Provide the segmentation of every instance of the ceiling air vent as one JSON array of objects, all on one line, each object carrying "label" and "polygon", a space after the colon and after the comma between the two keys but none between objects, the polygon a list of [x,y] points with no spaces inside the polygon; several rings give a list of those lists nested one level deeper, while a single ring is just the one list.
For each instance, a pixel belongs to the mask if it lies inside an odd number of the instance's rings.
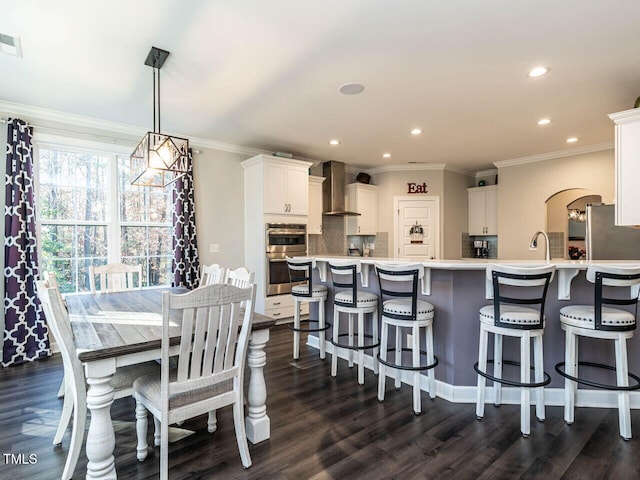
[{"label": "ceiling air vent", "polygon": [[3,53],[19,57],[22,57],[22,55],[19,37],[15,37],[8,35],[0,34],[0,52]]}]

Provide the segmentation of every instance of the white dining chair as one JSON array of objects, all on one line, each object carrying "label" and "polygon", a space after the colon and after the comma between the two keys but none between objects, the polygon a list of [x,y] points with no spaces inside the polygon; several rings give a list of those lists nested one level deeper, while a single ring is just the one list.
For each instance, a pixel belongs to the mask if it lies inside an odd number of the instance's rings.
[{"label": "white dining chair", "polygon": [[223,267],[218,264],[213,264],[209,265],[203,265],[202,270],[199,286],[209,285],[213,284],[224,283],[226,282],[227,269]]},{"label": "white dining chair", "polygon": [[[167,291],[163,295],[163,320],[161,374],[146,375],[136,380],[133,387],[136,400],[137,439],[137,458],[142,462],[147,456],[147,410],[153,414],[156,428],[160,427],[160,479],[168,479],[168,429],[169,425],[233,404],[233,410],[236,438],[243,466],[247,469],[251,464],[245,429],[243,407],[243,388],[244,370],[254,310],[255,286],[244,288],[223,284],[215,284],[201,287],[184,294],[173,294]],[[175,313],[181,317],[181,336],[176,369],[170,369],[169,362],[170,335],[169,328]],[[247,302],[242,314],[240,305],[243,300]]]},{"label": "white dining chair", "polygon": [[[36,284],[39,299],[43,309],[47,323],[59,347],[63,362],[65,394],[60,422],[54,437],[53,444],[60,446],[73,412],[72,432],[69,450],[61,478],[65,480],[72,478],[80,454],[86,423],[86,387],[83,367],[77,356],[69,314],[63,302],[59,290],[51,285],[48,280],[38,280]],[[112,381],[114,388],[114,399],[122,398],[131,395],[133,381],[141,375],[159,371],[159,366],[155,361],[119,368],[116,372]]]},{"label": "white dining chair", "polygon": [[232,285],[242,288],[245,288],[254,283],[255,273],[250,271],[244,267],[239,267],[235,269],[228,269],[226,276],[226,283]]},{"label": "white dining chair", "polygon": [[[101,292],[114,292],[127,290],[142,289],[142,265],[128,265],[120,263],[112,263],[101,266],[89,266],[90,289],[92,293]],[[99,279],[98,288],[96,285],[96,275]]]}]

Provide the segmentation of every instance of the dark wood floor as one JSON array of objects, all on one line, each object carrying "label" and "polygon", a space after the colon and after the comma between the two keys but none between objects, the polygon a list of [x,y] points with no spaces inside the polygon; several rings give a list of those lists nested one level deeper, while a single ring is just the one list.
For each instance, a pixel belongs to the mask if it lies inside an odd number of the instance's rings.
[{"label": "dark wood floor", "polygon": [[[391,479],[435,478],[458,479],[640,479],[640,410],[632,413],[634,439],[624,442],[618,434],[617,409],[577,409],[575,424],[569,427],[563,421],[561,407],[548,407],[545,423],[533,422],[531,438],[523,439],[519,431],[519,407],[508,405],[498,408],[487,406],[485,420],[476,421],[473,405],[450,403],[441,399],[431,400],[423,393],[423,415],[414,416],[411,407],[411,389],[407,385],[397,391],[387,382],[387,397],[382,404],[376,400],[376,376],[367,371],[365,387],[357,386],[356,372],[340,360],[338,377],[330,377],[330,360],[320,361],[316,350],[302,346],[300,361],[291,360],[291,333],[285,326],[274,328],[267,348],[268,364],[265,369],[268,391],[268,413],[271,419],[271,440],[250,447],[253,466],[244,471],[237,449],[230,408],[219,412],[219,430],[213,435],[206,433],[206,417],[200,417],[182,425],[198,431],[170,445],[170,479],[244,478],[253,479]],[[35,363],[0,370],[0,453],[25,454],[24,460],[34,453],[38,463],[18,465],[9,461],[4,454],[0,461],[0,479],[51,480],[60,476],[69,444],[70,430],[59,448],[51,444],[63,402],[55,397],[63,374],[59,357]],[[120,479],[152,479],[158,476],[159,451],[152,452],[144,463],[137,462],[135,455],[134,403],[130,398],[116,401],[111,409],[116,426],[116,463]],[[75,478],[84,478],[87,458],[82,452]]]}]

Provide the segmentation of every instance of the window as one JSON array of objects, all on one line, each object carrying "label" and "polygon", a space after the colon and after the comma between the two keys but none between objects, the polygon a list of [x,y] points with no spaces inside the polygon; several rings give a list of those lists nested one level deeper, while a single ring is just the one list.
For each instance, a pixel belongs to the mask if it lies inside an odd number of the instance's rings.
[{"label": "window", "polygon": [[142,286],[169,285],[171,276],[171,261],[172,255],[170,190],[146,187],[134,187],[129,184],[128,156],[66,146],[40,144],[38,150],[36,167],[37,173],[37,197],[39,242],[41,271],[55,271],[62,292],[89,291],[88,266],[117,262],[143,265]]}]

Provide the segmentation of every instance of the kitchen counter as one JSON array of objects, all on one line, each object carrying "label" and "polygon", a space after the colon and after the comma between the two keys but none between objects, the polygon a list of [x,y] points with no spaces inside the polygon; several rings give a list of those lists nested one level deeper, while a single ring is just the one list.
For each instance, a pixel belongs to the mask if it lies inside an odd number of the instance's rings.
[{"label": "kitchen counter", "polygon": [[[377,262],[385,262],[398,264],[405,263],[421,263],[425,270],[422,285],[422,293],[427,296],[431,295],[431,270],[486,270],[487,266],[495,264],[529,267],[548,265],[555,265],[557,270],[558,300],[570,300],[572,280],[577,276],[579,271],[585,270],[591,265],[603,265],[636,267],[640,266],[640,261],[620,260],[575,260],[553,259],[549,262],[542,260],[518,260],[480,259],[441,260],[412,258],[351,257],[347,256],[315,256],[318,267],[320,280],[325,282],[327,278],[327,264],[333,259],[359,259],[362,265],[361,279],[363,287],[368,287],[368,282],[373,265]],[[486,278],[485,283],[486,298],[491,300],[491,282]]]},{"label": "kitchen counter", "polygon": [[[379,294],[379,286],[373,265],[377,262],[420,263],[425,270],[420,298],[433,304],[435,308],[434,335],[434,349],[441,362],[436,368],[436,394],[450,401],[475,403],[475,388],[477,377],[473,369],[478,353],[478,312],[481,307],[490,303],[492,295],[491,284],[487,282],[485,270],[488,265],[497,264],[528,266],[541,266],[548,263],[542,260],[465,259],[461,260],[397,259],[374,257],[315,256],[318,268],[313,278],[327,285],[329,290],[325,312],[329,323],[333,321],[333,289],[327,263],[334,259],[359,259],[362,265],[360,289]],[[585,272],[589,265],[640,266],[640,261],[576,261],[559,259],[549,262],[557,267],[556,275],[549,287],[545,311],[547,320],[544,338],[544,369],[552,376],[552,383],[547,387],[546,404],[562,405],[564,379],[555,373],[553,365],[564,360],[564,333],[559,326],[559,309],[569,304],[594,304],[594,287],[586,278]],[[614,364],[614,343],[586,338],[580,342],[581,359],[608,364]],[[578,404],[607,407],[616,405],[614,393],[604,391],[579,388]],[[640,341],[637,336],[628,341],[629,365],[640,365]],[[504,359],[519,359],[518,343],[505,338]],[[519,388],[506,388],[506,403],[519,403]],[[632,408],[640,408],[640,393],[631,393]],[[308,344],[318,347],[318,338],[315,334],[308,337]],[[364,367],[371,368],[374,362],[368,350]],[[411,375],[401,378],[404,383],[412,383]],[[333,345],[326,341],[327,352],[332,352]],[[426,377],[423,376],[422,388],[426,390]],[[318,315],[316,308],[310,316]],[[365,378],[369,383],[374,378]]]}]

